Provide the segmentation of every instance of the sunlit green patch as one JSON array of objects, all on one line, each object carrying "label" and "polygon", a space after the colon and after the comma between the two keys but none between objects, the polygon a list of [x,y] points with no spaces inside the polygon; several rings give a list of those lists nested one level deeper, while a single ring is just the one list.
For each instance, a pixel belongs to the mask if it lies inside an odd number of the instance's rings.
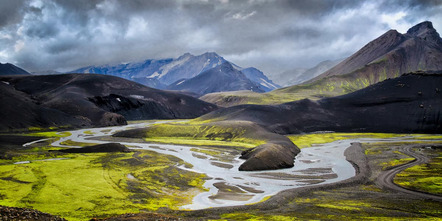
[{"label": "sunlit green patch", "polygon": [[203,191],[204,175],[179,169],[173,165],[184,164],[180,159],[170,156],[148,151],[138,151],[129,153],[64,154],[59,153],[58,157],[65,157],[70,159],[51,161],[33,161],[29,164],[9,165],[0,165],[0,205],[32,208],[63,217],[69,220],[86,220],[96,217],[105,217],[128,213],[136,213],[142,210],[154,211],[162,207],[176,209],[181,205],[189,204],[196,193]]},{"label": "sunlit green patch", "polygon": [[49,131],[47,132],[38,132],[23,134],[25,136],[44,137],[51,138],[56,138],[67,137],[73,134],[69,133],[71,132],[63,132]]},{"label": "sunlit green patch", "polygon": [[77,146],[81,147],[88,146],[97,145],[93,143],[92,144],[93,140],[91,143],[79,142],[73,141],[69,139],[70,140],[66,140],[59,143],[62,145],[69,146]]},{"label": "sunlit green patch", "polygon": [[195,148],[191,148],[191,151],[196,152],[198,152],[206,154],[212,156],[218,156],[222,153],[219,151],[209,149]]},{"label": "sunlit green patch", "polygon": [[88,131],[84,131],[83,133],[89,135],[94,135],[95,133],[90,130],[86,130]]},{"label": "sunlit green patch", "polygon": [[295,220],[295,218],[290,216],[278,215],[257,215],[249,213],[241,213],[237,212],[239,213],[230,213],[221,215],[221,217],[222,219],[219,220],[259,220],[266,221],[264,220],[277,221],[290,221]]},{"label": "sunlit green patch", "polygon": [[315,144],[320,144],[327,143],[339,140],[351,139],[360,138],[383,138],[402,137],[410,135],[401,134],[379,133],[313,133],[311,134],[288,135],[287,137],[300,148],[310,147]]},{"label": "sunlit green patch", "polygon": [[388,162],[381,163],[382,167],[383,170],[390,169],[390,168],[398,166],[412,161],[416,159],[413,158],[404,158],[400,159],[396,159]]},{"label": "sunlit green patch", "polygon": [[407,188],[421,191],[436,194],[442,194],[442,176],[441,178],[442,170],[442,159],[440,149],[439,152],[439,157],[432,158],[430,162],[426,164],[417,165],[407,169],[396,175],[394,182],[397,184]]},{"label": "sunlit green patch", "polygon": [[266,143],[265,141],[258,138],[253,138],[247,135],[251,133],[247,127],[239,124],[232,126],[228,126],[201,124],[185,122],[178,123],[160,124],[148,128],[144,137],[145,141],[150,142],[190,145],[205,146],[222,146],[245,147],[249,148]]}]

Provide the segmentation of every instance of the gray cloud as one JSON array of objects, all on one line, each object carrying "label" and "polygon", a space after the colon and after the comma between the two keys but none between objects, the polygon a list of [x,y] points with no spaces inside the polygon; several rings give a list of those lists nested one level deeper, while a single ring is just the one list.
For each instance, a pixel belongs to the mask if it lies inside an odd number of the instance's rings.
[{"label": "gray cloud", "polygon": [[141,0],[78,0],[74,1],[54,0],[0,0],[0,62],[12,62],[30,71],[39,70],[54,69],[63,71],[94,64],[126,62],[154,58],[177,57],[186,52],[197,54],[212,50],[241,66],[254,66],[269,74],[280,72],[297,67],[310,67],[323,60],[341,58],[350,55],[367,43],[390,29],[397,29],[404,32],[413,25],[424,20],[432,20],[435,29],[442,30],[441,1],[407,0],[367,0],[363,1],[345,0],[336,1],[314,0],[302,1],[280,0],[184,0],[180,1],[164,0],[145,1]]}]

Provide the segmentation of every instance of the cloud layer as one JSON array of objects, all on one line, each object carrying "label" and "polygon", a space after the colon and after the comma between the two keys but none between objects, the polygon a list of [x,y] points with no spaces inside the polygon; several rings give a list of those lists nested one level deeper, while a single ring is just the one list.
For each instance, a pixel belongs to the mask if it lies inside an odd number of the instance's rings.
[{"label": "cloud layer", "polygon": [[187,52],[198,54],[208,51],[214,51],[229,60],[243,67],[254,66],[270,75],[297,67],[310,67],[323,60],[343,58],[350,55],[367,43],[390,29],[395,29],[403,33],[413,25],[429,19],[437,30],[442,31],[442,2],[437,0],[367,0],[363,1],[345,0],[337,1],[315,0],[302,1],[280,0],[175,0],[77,0],[73,1],[55,0],[0,0],[0,61],[13,63],[30,71],[49,70],[65,71],[84,66],[96,64],[117,63],[156,58],[176,57]]}]

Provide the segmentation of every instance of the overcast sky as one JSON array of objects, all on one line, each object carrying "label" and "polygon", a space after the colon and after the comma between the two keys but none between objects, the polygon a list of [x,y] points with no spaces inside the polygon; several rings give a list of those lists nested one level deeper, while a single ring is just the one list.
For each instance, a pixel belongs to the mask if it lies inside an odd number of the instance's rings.
[{"label": "overcast sky", "polygon": [[29,71],[48,70],[68,71],[76,68],[95,64],[118,63],[143,60],[150,58],[175,58],[187,52],[197,55],[209,51],[216,52],[228,60],[243,67],[255,66],[269,75],[298,67],[310,67],[323,60],[347,57],[378,36],[392,28],[404,33],[413,25],[429,19],[438,32],[442,31],[442,0],[308,0],[179,0],[174,1],[162,0],[0,0],[0,63],[10,62]]}]

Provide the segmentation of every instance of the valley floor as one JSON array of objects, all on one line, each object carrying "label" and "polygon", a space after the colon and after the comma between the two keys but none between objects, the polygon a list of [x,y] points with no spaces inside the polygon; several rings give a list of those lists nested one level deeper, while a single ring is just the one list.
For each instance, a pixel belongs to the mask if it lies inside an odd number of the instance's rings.
[{"label": "valley floor", "polygon": [[[204,183],[206,179],[204,175],[174,166],[192,167],[178,158],[143,150],[127,153],[103,153],[63,154],[47,150],[56,150],[61,148],[49,145],[55,140],[54,136],[68,136],[49,132],[32,134],[39,137],[46,136],[51,139],[23,147],[22,144],[39,138],[19,135],[0,135],[0,205],[36,209],[71,220],[83,220],[116,216],[111,219],[138,220],[142,219],[153,220],[162,219],[166,220],[185,219],[251,220],[340,219],[415,219],[419,218],[438,219],[442,217],[440,197],[430,197],[402,192],[378,180],[381,175],[403,164],[410,163],[416,157],[412,152],[425,157],[419,164],[396,174],[394,182],[409,189],[438,195],[442,194],[442,180],[440,176],[442,168],[441,136],[427,135],[414,135],[413,141],[364,143],[353,148],[360,148],[357,153],[347,153],[359,172],[356,177],[336,183],[285,191],[259,204],[225,208],[224,207],[193,211],[178,210],[180,205],[187,205],[192,197],[205,190]],[[390,137],[394,135],[376,134],[338,134],[328,133],[289,137],[299,146],[307,148],[314,143],[325,143],[343,139],[367,137]],[[87,145],[79,143],[65,141],[64,145]],[[210,154],[220,149],[207,150]],[[12,164],[21,161],[25,164]],[[406,135],[395,135],[402,137]]]}]

